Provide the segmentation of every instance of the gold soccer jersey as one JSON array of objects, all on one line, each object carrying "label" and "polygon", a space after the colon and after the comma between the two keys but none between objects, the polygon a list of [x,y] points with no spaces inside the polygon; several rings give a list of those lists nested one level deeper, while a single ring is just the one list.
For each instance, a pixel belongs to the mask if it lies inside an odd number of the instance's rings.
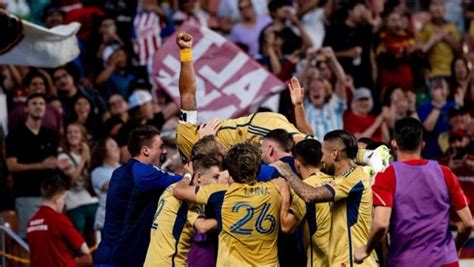
[{"label": "gold soccer jersey", "polygon": [[[278,113],[268,112],[264,112],[260,113],[255,113],[248,116],[235,119],[223,120],[219,129],[216,135],[217,139],[226,149],[236,144],[248,141],[255,142],[259,142],[269,131],[276,129],[283,129],[292,134],[305,138],[306,136],[298,131],[295,126],[288,121],[286,117]],[[178,124],[176,132],[176,142],[180,152],[186,159],[190,159],[191,150],[194,144],[200,139],[197,130],[197,125],[180,121]]]},{"label": "gold soccer jersey", "polygon": [[329,260],[330,266],[377,266],[375,251],[360,265],[353,262],[353,253],[355,249],[366,244],[368,240],[370,228],[372,220],[372,193],[369,176],[361,167],[357,166],[352,168],[342,175],[335,178],[334,182],[325,186],[334,193],[334,200],[332,212],[332,218],[331,235],[329,247]]},{"label": "gold soccer jersey", "polygon": [[[301,226],[303,230],[303,239],[307,257],[307,267],[323,266],[324,267],[329,266],[328,258],[331,223],[331,203],[322,203],[314,204],[306,203],[300,198],[296,194],[292,194],[292,208],[290,208],[295,216],[300,220],[303,220]],[[333,178],[321,172],[318,172],[303,180],[304,182],[314,187],[329,183]]]},{"label": "gold soccer jersey", "polygon": [[217,266],[237,266],[241,267],[250,266],[278,266],[277,245],[277,240],[280,224],[279,217],[280,213],[281,197],[276,187],[273,182],[265,182],[252,185],[237,183],[228,186],[220,184],[214,184],[200,187],[196,194],[196,202],[200,204],[205,204],[215,210],[217,215],[219,242]]},{"label": "gold soccer jersey", "polygon": [[176,184],[171,184],[165,191],[160,198],[158,204],[157,209],[151,230],[150,241],[144,265],[148,267],[157,266],[187,266],[187,260],[192,241],[194,234],[194,224],[199,214],[189,209],[188,204],[173,197],[173,189]]}]

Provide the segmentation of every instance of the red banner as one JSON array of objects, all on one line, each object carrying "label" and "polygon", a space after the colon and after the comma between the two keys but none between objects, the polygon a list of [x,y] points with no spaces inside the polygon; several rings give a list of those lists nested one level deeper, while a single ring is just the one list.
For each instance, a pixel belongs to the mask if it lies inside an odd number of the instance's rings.
[{"label": "red banner", "polygon": [[[248,112],[249,107],[259,104],[268,95],[279,92],[284,88],[284,84],[277,78],[256,62],[235,45],[217,33],[207,28],[188,23],[182,25],[176,32],[185,31],[193,35],[193,61],[196,74],[198,108],[199,112],[199,121],[203,122],[215,118],[227,119],[237,117]],[[155,56],[152,75],[155,82],[162,88],[179,104],[179,98],[178,81],[180,68],[179,49],[175,42],[175,35],[170,36]]]}]

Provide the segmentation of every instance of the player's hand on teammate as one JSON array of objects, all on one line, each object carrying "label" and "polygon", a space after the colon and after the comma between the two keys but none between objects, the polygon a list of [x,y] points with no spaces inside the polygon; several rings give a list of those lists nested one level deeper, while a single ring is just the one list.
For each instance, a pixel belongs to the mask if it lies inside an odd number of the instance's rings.
[{"label": "player's hand on teammate", "polygon": [[296,77],[292,77],[289,84],[288,83],[288,87],[290,91],[290,95],[292,103],[295,106],[300,105],[303,103],[304,95],[304,88],[302,87],[301,86],[297,78]]},{"label": "player's hand on teammate", "polygon": [[216,134],[220,127],[222,121],[220,120],[212,120],[207,123],[200,125],[198,129],[198,133],[200,137],[201,138],[202,138],[209,135],[216,135]]},{"label": "player's hand on teammate", "polygon": [[283,178],[287,179],[288,177],[289,176],[293,174],[293,172],[290,166],[286,163],[282,161],[277,161],[271,164],[270,165],[277,169],[277,170]]},{"label": "player's hand on teammate", "polygon": [[193,38],[191,34],[184,32],[179,32],[176,36],[176,42],[180,49],[183,49],[192,48],[192,44]]},{"label": "player's hand on teammate", "polygon": [[362,262],[370,255],[367,252],[367,247],[365,246],[361,246],[363,247],[356,248],[354,252],[354,262],[358,264],[364,263]]}]

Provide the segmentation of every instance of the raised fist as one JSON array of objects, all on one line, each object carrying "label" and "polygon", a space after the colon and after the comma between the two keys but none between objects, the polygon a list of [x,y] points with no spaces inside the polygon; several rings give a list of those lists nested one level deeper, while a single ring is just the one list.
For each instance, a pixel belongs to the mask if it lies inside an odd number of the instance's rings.
[{"label": "raised fist", "polygon": [[176,42],[180,49],[192,48],[192,41],[193,39],[191,34],[184,32],[179,32],[176,36]]}]

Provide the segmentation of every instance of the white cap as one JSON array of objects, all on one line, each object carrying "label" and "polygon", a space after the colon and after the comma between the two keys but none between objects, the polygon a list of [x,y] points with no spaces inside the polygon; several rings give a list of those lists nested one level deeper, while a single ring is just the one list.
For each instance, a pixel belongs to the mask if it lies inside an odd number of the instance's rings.
[{"label": "white cap", "polygon": [[129,104],[129,109],[131,109],[139,106],[148,102],[152,101],[153,97],[152,96],[148,91],[142,90],[135,90],[130,96],[128,100]]}]

